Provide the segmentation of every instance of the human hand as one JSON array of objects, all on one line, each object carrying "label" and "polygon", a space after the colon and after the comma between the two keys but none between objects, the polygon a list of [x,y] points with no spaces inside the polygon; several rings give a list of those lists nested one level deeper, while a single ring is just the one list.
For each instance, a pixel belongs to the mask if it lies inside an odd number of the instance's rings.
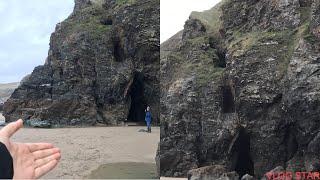
[{"label": "human hand", "polygon": [[11,141],[9,138],[23,126],[23,122],[20,118],[20,120],[11,123],[6,126],[0,130],[0,141],[6,146],[12,157],[13,161],[14,176],[13,179],[35,179],[39,178],[47,173],[53,169],[58,163],[61,157],[60,150],[49,143],[16,143]]}]

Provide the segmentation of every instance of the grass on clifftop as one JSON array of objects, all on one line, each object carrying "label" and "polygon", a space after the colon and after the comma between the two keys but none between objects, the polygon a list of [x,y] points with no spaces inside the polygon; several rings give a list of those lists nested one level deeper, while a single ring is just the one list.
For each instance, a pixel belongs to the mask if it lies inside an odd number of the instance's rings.
[{"label": "grass on clifftop", "polygon": [[201,12],[197,12],[195,11],[191,13],[190,17],[194,19],[198,19],[206,26],[208,34],[217,37],[219,36],[219,30],[222,26],[222,21],[221,23],[220,17],[222,12],[221,7],[226,1],[227,0],[222,0],[222,1],[212,8],[208,10]]},{"label": "grass on clifftop", "polygon": [[225,68],[215,67],[214,62],[215,61],[211,58],[213,57],[207,53],[203,53],[198,57],[198,61],[194,62],[186,61],[184,55],[183,56],[181,52],[171,52],[167,57],[174,69],[174,77],[177,78],[184,77],[187,75],[195,75],[196,77],[196,81],[199,87],[206,86],[207,84],[220,78]]},{"label": "grass on clifftop", "polygon": [[79,12],[73,17],[69,18],[63,22],[63,25],[66,25],[66,30],[69,35],[72,33],[83,32],[88,32],[92,38],[99,38],[102,34],[107,32],[111,29],[112,25],[105,25],[100,22],[103,18],[104,13],[105,15],[105,11],[101,4],[97,3],[94,3],[94,4],[90,6],[83,9]]}]

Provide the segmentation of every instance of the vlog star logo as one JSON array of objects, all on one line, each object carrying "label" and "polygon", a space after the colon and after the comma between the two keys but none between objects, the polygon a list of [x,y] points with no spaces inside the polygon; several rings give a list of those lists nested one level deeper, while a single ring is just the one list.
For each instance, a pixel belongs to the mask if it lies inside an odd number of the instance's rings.
[{"label": "vlog star logo", "polygon": [[320,180],[320,172],[268,172],[270,173],[266,173],[265,176],[269,180],[293,180],[291,179],[300,180],[306,180],[304,179],[313,180]]}]

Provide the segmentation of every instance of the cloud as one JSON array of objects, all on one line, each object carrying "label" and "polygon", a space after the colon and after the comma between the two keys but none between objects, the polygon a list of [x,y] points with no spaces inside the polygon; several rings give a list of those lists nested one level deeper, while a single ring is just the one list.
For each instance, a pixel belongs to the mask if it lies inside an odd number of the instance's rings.
[{"label": "cloud", "polygon": [[30,0],[26,1],[20,0],[0,0],[0,20],[1,24],[0,33],[0,83],[19,81],[26,75],[31,73],[35,66],[44,64],[48,52],[50,35],[54,30],[56,24],[62,21],[70,15],[73,9],[74,4],[74,0]]},{"label": "cloud", "polygon": [[161,0],[160,7],[160,38],[161,43],[163,42],[181,30],[182,30],[185,22],[188,18],[192,11],[201,11],[208,10],[221,1],[222,0],[203,0],[199,1],[193,0]]}]

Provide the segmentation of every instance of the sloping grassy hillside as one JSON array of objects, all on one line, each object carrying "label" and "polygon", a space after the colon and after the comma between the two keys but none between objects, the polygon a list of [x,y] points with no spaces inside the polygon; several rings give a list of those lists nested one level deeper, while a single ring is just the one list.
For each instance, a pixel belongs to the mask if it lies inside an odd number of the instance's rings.
[{"label": "sloping grassy hillside", "polygon": [[16,88],[17,88],[19,84],[18,82],[13,82],[15,83],[0,84],[0,103],[5,102],[11,95],[15,89]]}]

